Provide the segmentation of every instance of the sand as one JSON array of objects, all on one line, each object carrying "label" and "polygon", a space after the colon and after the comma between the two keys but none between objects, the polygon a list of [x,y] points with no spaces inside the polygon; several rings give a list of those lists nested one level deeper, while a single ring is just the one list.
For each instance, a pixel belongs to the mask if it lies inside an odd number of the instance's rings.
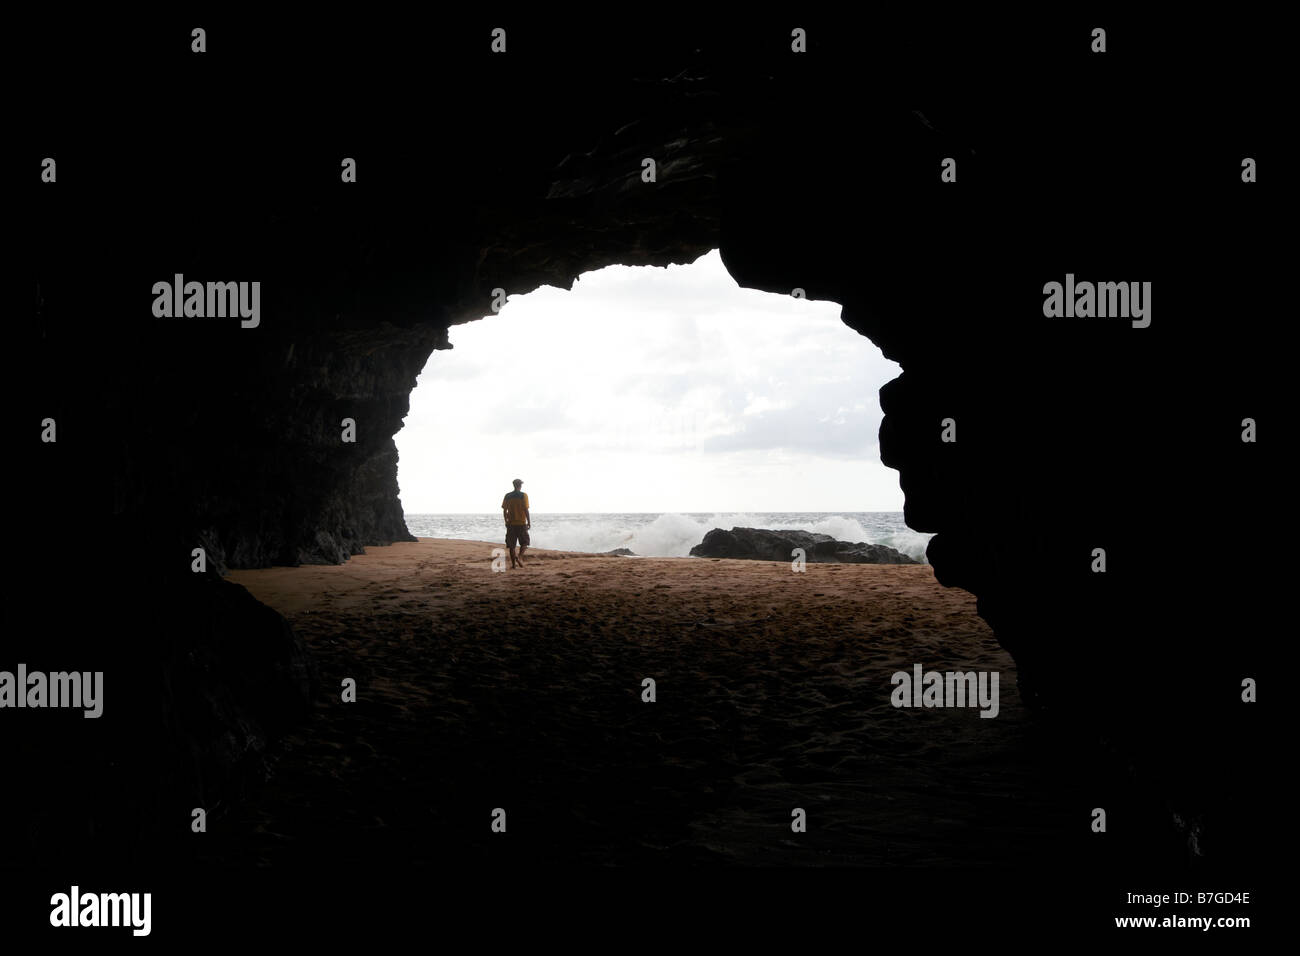
[{"label": "sand", "polygon": [[[939,587],[929,566],[810,565],[799,575],[786,563],[712,559],[612,557],[530,549],[523,570],[491,571],[491,543],[424,539],[370,550],[343,565],[235,571],[229,577],[287,617],[318,659],[323,684],[314,716],[292,737],[266,790],[219,821],[210,858],[245,864],[520,862],[932,865],[1023,864],[1062,827],[1067,804],[1042,778],[1031,724],[1016,691],[1015,669],[965,591]],[[984,720],[976,708],[902,709],[891,706],[891,674],[919,663],[929,669],[1000,672],[1000,714]],[[494,809],[506,810],[506,835],[490,831]],[[341,701],[343,679],[357,680],[357,702]],[[790,830],[795,807],[807,814],[807,833]],[[643,678],[656,681],[656,702],[642,702]]]}]

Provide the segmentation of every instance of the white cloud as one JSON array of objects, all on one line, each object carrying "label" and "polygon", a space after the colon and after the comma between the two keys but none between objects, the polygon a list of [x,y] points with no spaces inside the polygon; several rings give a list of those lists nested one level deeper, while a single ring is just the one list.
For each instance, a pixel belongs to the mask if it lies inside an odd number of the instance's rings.
[{"label": "white cloud", "polygon": [[509,300],[498,315],[451,328],[452,350],[434,351],[414,390],[406,426],[397,434],[401,498],[407,512],[493,512],[513,477],[524,478],[535,512],[899,511],[903,506],[896,473],[881,466],[876,442],[881,414],[875,392],[900,371],[874,345],[841,323],[839,305],[739,289],[714,251],[688,267],[612,267],[579,277],[572,292],[547,287]]}]

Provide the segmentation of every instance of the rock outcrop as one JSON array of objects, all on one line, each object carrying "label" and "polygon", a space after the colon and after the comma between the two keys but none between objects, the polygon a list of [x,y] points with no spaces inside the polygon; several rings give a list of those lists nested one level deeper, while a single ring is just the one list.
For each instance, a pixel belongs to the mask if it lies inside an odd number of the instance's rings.
[{"label": "rock outcrop", "polygon": [[772,530],[734,527],[729,531],[715,528],[707,533],[701,543],[691,548],[690,555],[696,557],[781,561],[792,561],[794,549],[802,549],[807,563],[915,564],[919,562],[888,546],[838,541],[829,535],[798,530]]}]

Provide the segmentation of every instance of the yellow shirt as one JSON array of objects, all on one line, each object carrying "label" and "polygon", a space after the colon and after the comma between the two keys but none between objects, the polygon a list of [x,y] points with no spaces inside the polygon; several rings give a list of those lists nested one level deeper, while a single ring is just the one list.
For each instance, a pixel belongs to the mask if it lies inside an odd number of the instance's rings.
[{"label": "yellow shirt", "polygon": [[526,493],[513,491],[506,494],[502,503],[508,525],[526,525],[528,521],[527,513],[529,506],[529,500]]}]

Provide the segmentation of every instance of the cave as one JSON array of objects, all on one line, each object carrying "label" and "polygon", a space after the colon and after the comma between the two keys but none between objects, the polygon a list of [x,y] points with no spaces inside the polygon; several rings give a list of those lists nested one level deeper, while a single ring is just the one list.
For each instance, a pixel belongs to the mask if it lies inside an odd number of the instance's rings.
[{"label": "cave", "polygon": [[[321,675],[284,618],[223,577],[229,569],[343,562],[371,547],[411,540],[397,495],[395,441],[416,376],[453,325],[485,315],[498,288],[517,295],[609,265],[687,264],[715,248],[742,287],[842,303],[842,319],[904,370],[880,391],[882,460],[900,473],[908,526],[934,535],[927,555],[941,584],[967,590],[1017,665],[1021,689],[1063,751],[1097,751],[1137,782],[1166,829],[1118,858],[1201,867],[1249,867],[1263,851],[1262,775],[1269,765],[1267,703],[1242,705],[1242,680],[1263,679],[1280,568],[1270,557],[1279,517],[1276,454],[1283,355],[1273,299],[1281,255],[1266,231],[1275,210],[1239,180],[1240,156],[1265,153],[1265,111],[1204,100],[1149,104],[1129,94],[1145,67],[1134,53],[1093,74],[1086,53],[1038,53],[985,39],[1039,77],[1030,103],[1011,95],[1012,78],[968,71],[959,38],[903,33],[901,52],[984,94],[867,97],[858,91],[881,78],[828,23],[812,24],[819,56],[787,57],[788,38],[762,22],[685,31],[652,22],[635,32],[543,19],[512,31],[510,52],[496,61],[475,39],[487,24],[454,18],[433,57],[389,32],[210,28],[208,58],[195,64],[185,44],[159,61],[148,49],[176,43],[174,23],[123,38],[103,86],[74,92],[56,83],[59,110],[22,110],[22,158],[56,156],[58,183],[18,173],[30,307],[12,344],[17,454],[6,664],[109,671],[105,710],[121,715],[91,732],[17,713],[6,766],[21,767],[25,787],[6,789],[9,846],[44,860],[152,860],[167,854],[170,807],[241,800],[273,771],[277,740],[308,713]],[[1043,284],[1067,275],[1153,282],[1160,305],[1151,324],[1043,317]],[[155,318],[150,288],[177,275],[203,282],[261,281],[260,321]],[[126,131],[144,138],[163,116],[231,116],[241,116],[241,133],[152,158],[111,146]],[[297,48],[294,70],[328,77],[345,45],[384,68],[351,78],[329,96],[302,92],[276,50]],[[1098,103],[1112,136],[1061,138],[1054,103]],[[89,39],[40,47],[52,62],[105,59]],[[460,91],[417,113],[391,91],[398,87]],[[1174,143],[1209,143],[1172,164],[1141,130]],[[357,421],[357,442],[339,445],[338,421]],[[56,421],[57,442],[38,442],[37,422]],[[1243,419],[1259,422],[1260,442],[1242,442]],[[343,158],[355,158],[356,183],[339,180]],[[145,83],[160,61],[175,83]],[[940,441],[943,420],[956,420],[957,442]],[[940,179],[943,160],[956,159],[957,182]],[[1093,571],[1094,548],[1106,549],[1107,572]],[[656,159],[656,181],[642,179],[644,157]]]}]

